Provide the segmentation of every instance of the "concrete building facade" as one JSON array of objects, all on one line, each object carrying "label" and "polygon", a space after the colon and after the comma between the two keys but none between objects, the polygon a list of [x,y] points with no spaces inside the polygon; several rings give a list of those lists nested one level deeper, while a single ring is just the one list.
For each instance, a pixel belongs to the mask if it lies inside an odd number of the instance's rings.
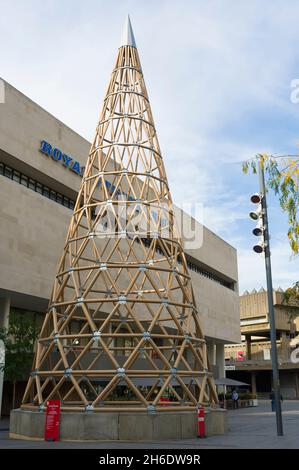
[{"label": "concrete building facade", "polygon": [[[0,104],[0,238],[0,326],[7,326],[11,315],[20,314],[31,316],[40,326],[43,320],[43,313],[46,309],[60,255],[63,247],[70,219],[80,184],[81,177],[90,147],[90,143],[6,82],[4,82],[4,103]],[[207,341],[210,362],[214,369],[216,377],[225,376],[224,359],[224,344],[240,342],[237,258],[236,250],[222,239],[194,220],[196,236],[203,239],[201,246],[195,249],[185,248],[194,290],[201,317],[201,322]],[[180,209],[176,208],[176,212],[180,217]],[[183,217],[190,218],[185,212]]]},{"label": "concrete building facade", "polygon": [[[267,292],[263,288],[259,291],[245,292],[240,298],[240,323],[242,338],[242,343],[225,346],[225,352],[227,375],[231,378],[249,383],[252,388],[252,392],[261,397],[268,397],[272,387],[272,374],[270,329],[267,296]],[[277,348],[280,374],[281,392],[284,398],[299,398],[299,365],[296,352],[299,342],[299,307],[291,304],[286,304],[283,298],[283,291],[281,289],[273,291],[273,297],[277,338]]]}]

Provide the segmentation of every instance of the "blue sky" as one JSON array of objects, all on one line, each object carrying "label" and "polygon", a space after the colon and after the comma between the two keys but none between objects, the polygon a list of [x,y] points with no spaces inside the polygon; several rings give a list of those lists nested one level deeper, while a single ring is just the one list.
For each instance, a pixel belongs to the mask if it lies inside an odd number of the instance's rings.
[{"label": "blue sky", "polygon": [[[226,1],[126,0],[25,0],[0,0],[0,75],[17,88],[86,138],[92,140],[104,94],[116,56],[125,16],[130,13],[173,198],[178,205],[188,202],[204,204],[203,223],[238,249],[239,263],[240,291],[265,285],[263,258],[253,253],[251,248],[254,241],[251,231],[254,225],[248,218],[250,194],[258,189],[257,177],[242,175],[241,161],[264,151],[277,154],[297,152],[299,137],[299,105],[291,102],[291,81],[299,77],[299,3],[291,0]],[[277,201],[270,196],[269,205],[274,285],[286,287],[299,278],[299,259],[290,259],[290,252],[286,238],[286,218],[281,212]]]}]

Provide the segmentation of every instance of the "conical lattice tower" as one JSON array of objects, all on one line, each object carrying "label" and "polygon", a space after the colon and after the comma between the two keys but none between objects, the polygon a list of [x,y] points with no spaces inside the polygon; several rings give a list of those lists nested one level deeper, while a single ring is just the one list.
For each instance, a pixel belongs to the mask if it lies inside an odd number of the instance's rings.
[{"label": "conical lattice tower", "polygon": [[22,408],[45,407],[48,399],[61,399],[62,410],[126,411],[155,410],[159,411],[192,409],[201,404],[218,403],[212,375],[208,368],[206,348],[182,246],[174,225],[172,201],[132,29],[128,18],[115,65],[108,88],[68,232],[62,258],[56,276],[48,310],[37,343],[34,365],[23,399]]}]

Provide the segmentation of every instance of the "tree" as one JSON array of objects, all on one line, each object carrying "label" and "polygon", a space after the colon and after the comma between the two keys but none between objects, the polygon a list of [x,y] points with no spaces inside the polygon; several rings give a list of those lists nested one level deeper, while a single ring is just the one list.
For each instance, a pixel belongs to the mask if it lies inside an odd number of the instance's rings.
[{"label": "tree", "polygon": [[283,294],[283,301],[289,305],[296,307],[299,307],[299,281],[297,281],[293,286],[286,289],[284,293]]},{"label": "tree", "polygon": [[299,315],[299,281],[293,284],[293,285],[285,290],[282,295],[282,303],[288,307],[288,311],[289,321],[290,325],[293,325],[295,320],[296,320]]},{"label": "tree", "polygon": [[23,380],[27,375],[32,363],[34,342],[37,337],[37,333],[35,323],[31,320],[19,316],[12,319],[11,320],[8,328],[0,328],[0,340],[3,341],[5,349],[5,363],[1,368],[4,373],[4,378],[13,384],[13,408],[15,407],[16,387],[17,380]]},{"label": "tree", "polygon": [[258,163],[264,166],[267,188],[271,189],[278,196],[280,205],[283,211],[287,213],[289,226],[287,234],[292,252],[295,256],[299,254],[299,156],[276,156],[265,154],[259,154],[254,158],[243,162],[243,172],[246,173],[251,169],[253,173],[257,172]]}]

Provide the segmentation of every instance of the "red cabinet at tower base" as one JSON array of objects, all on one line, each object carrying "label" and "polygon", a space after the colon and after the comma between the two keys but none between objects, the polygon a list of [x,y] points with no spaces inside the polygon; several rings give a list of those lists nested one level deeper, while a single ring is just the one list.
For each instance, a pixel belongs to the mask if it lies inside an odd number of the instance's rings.
[{"label": "red cabinet at tower base", "polygon": [[59,439],[60,417],[60,401],[58,400],[49,400],[47,403],[46,421],[45,428],[45,440],[48,441],[58,441]]}]

